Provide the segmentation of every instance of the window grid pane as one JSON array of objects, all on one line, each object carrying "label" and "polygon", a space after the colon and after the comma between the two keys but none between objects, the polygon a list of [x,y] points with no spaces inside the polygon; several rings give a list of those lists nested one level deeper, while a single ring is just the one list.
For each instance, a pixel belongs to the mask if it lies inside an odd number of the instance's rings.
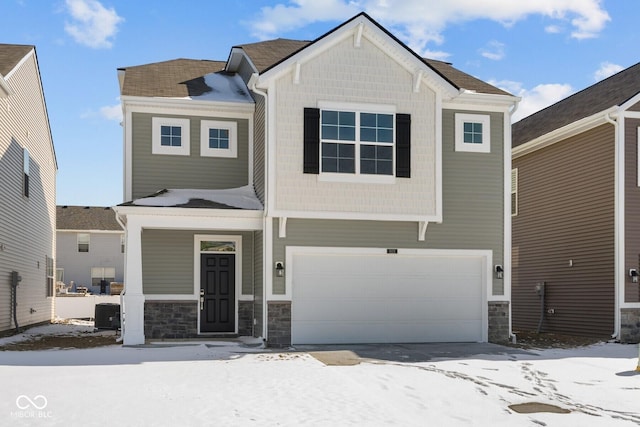
[{"label": "window grid pane", "polygon": [[360,127],[360,140],[368,142],[376,142],[393,143],[393,116],[389,114],[361,113],[360,116],[361,120]]},{"label": "window grid pane", "polygon": [[346,173],[355,173],[355,144],[322,143],[322,168],[323,172]]},{"label": "window grid pane", "polygon": [[209,148],[216,149],[229,149],[229,129],[220,129],[210,128],[209,131]]},{"label": "window grid pane", "polygon": [[355,120],[355,112],[341,112],[328,110],[322,112],[322,139],[346,141],[355,141],[356,137]]},{"label": "window grid pane", "polygon": [[391,147],[374,145],[361,145],[361,173],[364,174],[389,175],[393,175],[393,151]]},{"label": "window grid pane", "polygon": [[464,132],[463,139],[464,143],[479,144],[483,144],[482,137],[482,123],[465,122],[463,127]]},{"label": "window grid pane", "polygon": [[161,146],[168,146],[177,147],[181,146],[181,132],[182,128],[179,126],[170,126],[163,125],[161,128]]}]

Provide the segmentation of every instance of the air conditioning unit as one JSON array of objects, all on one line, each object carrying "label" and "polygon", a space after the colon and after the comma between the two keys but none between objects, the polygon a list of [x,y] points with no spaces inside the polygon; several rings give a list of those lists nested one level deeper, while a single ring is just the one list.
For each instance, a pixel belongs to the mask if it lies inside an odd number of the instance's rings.
[{"label": "air conditioning unit", "polygon": [[95,305],[95,328],[100,329],[118,329],[120,325],[120,305],[113,303],[100,303]]}]

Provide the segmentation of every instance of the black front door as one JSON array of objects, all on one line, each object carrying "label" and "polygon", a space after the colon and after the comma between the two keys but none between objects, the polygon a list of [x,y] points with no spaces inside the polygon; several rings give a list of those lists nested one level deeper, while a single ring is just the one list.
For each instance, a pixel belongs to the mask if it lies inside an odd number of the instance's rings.
[{"label": "black front door", "polygon": [[201,254],[200,323],[200,332],[235,332],[235,254]]}]

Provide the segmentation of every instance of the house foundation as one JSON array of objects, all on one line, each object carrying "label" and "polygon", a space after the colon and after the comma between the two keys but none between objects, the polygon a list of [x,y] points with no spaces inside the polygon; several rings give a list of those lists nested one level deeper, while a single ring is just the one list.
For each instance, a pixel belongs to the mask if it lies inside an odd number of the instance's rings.
[{"label": "house foundation", "polygon": [[198,307],[197,302],[146,301],[144,305],[144,334],[146,339],[176,339],[193,338],[197,337]]},{"label": "house foundation", "polygon": [[509,341],[509,302],[489,302],[488,307],[488,341],[494,343],[502,344]]},{"label": "house foundation", "polygon": [[621,320],[620,341],[624,343],[640,343],[640,308],[625,308],[621,310]]},{"label": "house foundation", "polygon": [[267,342],[268,346],[281,348],[291,346],[291,302],[269,302],[267,306],[268,339]]}]

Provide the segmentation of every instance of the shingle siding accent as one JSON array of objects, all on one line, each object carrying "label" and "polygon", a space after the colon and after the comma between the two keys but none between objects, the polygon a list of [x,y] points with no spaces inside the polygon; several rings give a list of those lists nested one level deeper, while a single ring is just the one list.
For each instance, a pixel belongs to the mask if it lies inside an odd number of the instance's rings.
[{"label": "shingle siding accent", "polygon": [[[204,157],[200,156],[200,146],[201,120],[210,120],[231,121],[227,118],[186,116],[159,114],[133,113],[132,118],[133,133],[132,162],[132,183],[134,199],[147,196],[163,189],[219,189],[240,187],[248,184],[248,171],[249,121],[245,119],[234,120],[238,123],[238,153],[237,158],[224,158]],[[181,156],[152,154],[152,117],[186,118],[190,120],[190,156]]]},{"label": "shingle siding accent", "polygon": [[[350,38],[302,65],[299,84],[294,84],[290,75],[283,76],[276,82],[276,118],[278,125],[276,132],[276,181],[275,208],[280,210],[307,211],[329,211],[359,213],[434,215],[436,211],[435,137],[435,93],[422,84],[419,94],[413,91],[413,76],[370,42],[364,39],[360,48],[353,48],[353,42]],[[397,180],[394,185],[380,184],[336,183],[319,181],[317,176],[303,173],[304,108],[316,108],[319,100],[395,105],[398,112],[412,112],[412,179]],[[370,72],[372,67],[376,69],[375,73]]]},{"label": "shingle siding accent", "polygon": [[[50,321],[53,317],[53,298],[46,298],[46,257],[55,258],[56,196],[56,163],[35,53],[30,55],[19,67],[15,68],[16,64],[31,51],[31,47],[21,47],[10,64],[9,71],[14,70],[7,80],[14,93],[8,97],[0,97],[0,219],[0,317],[0,332],[14,327],[11,308],[10,273],[17,270],[22,278],[17,290],[18,307],[17,314],[20,327]],[[30,190],[28,199],[23,196],[23,150],[26,146],[30,156]],[[0,67],[6,66],[1,60]]]},{"label": "shingle siding accent", "polygon": [[545,282],[545,312],[553,308],[554,314],[545,314],[541,331],[576,335],[607,336],[614,331],[614,161],[613,126],[607,124],[527,155],[514,159],[513,166],[518,168],[518,215],[512,218],[513,233],[512,300],[513,330],[536,330],[540,319],[540,299],[535,290],[536,283]]}]

